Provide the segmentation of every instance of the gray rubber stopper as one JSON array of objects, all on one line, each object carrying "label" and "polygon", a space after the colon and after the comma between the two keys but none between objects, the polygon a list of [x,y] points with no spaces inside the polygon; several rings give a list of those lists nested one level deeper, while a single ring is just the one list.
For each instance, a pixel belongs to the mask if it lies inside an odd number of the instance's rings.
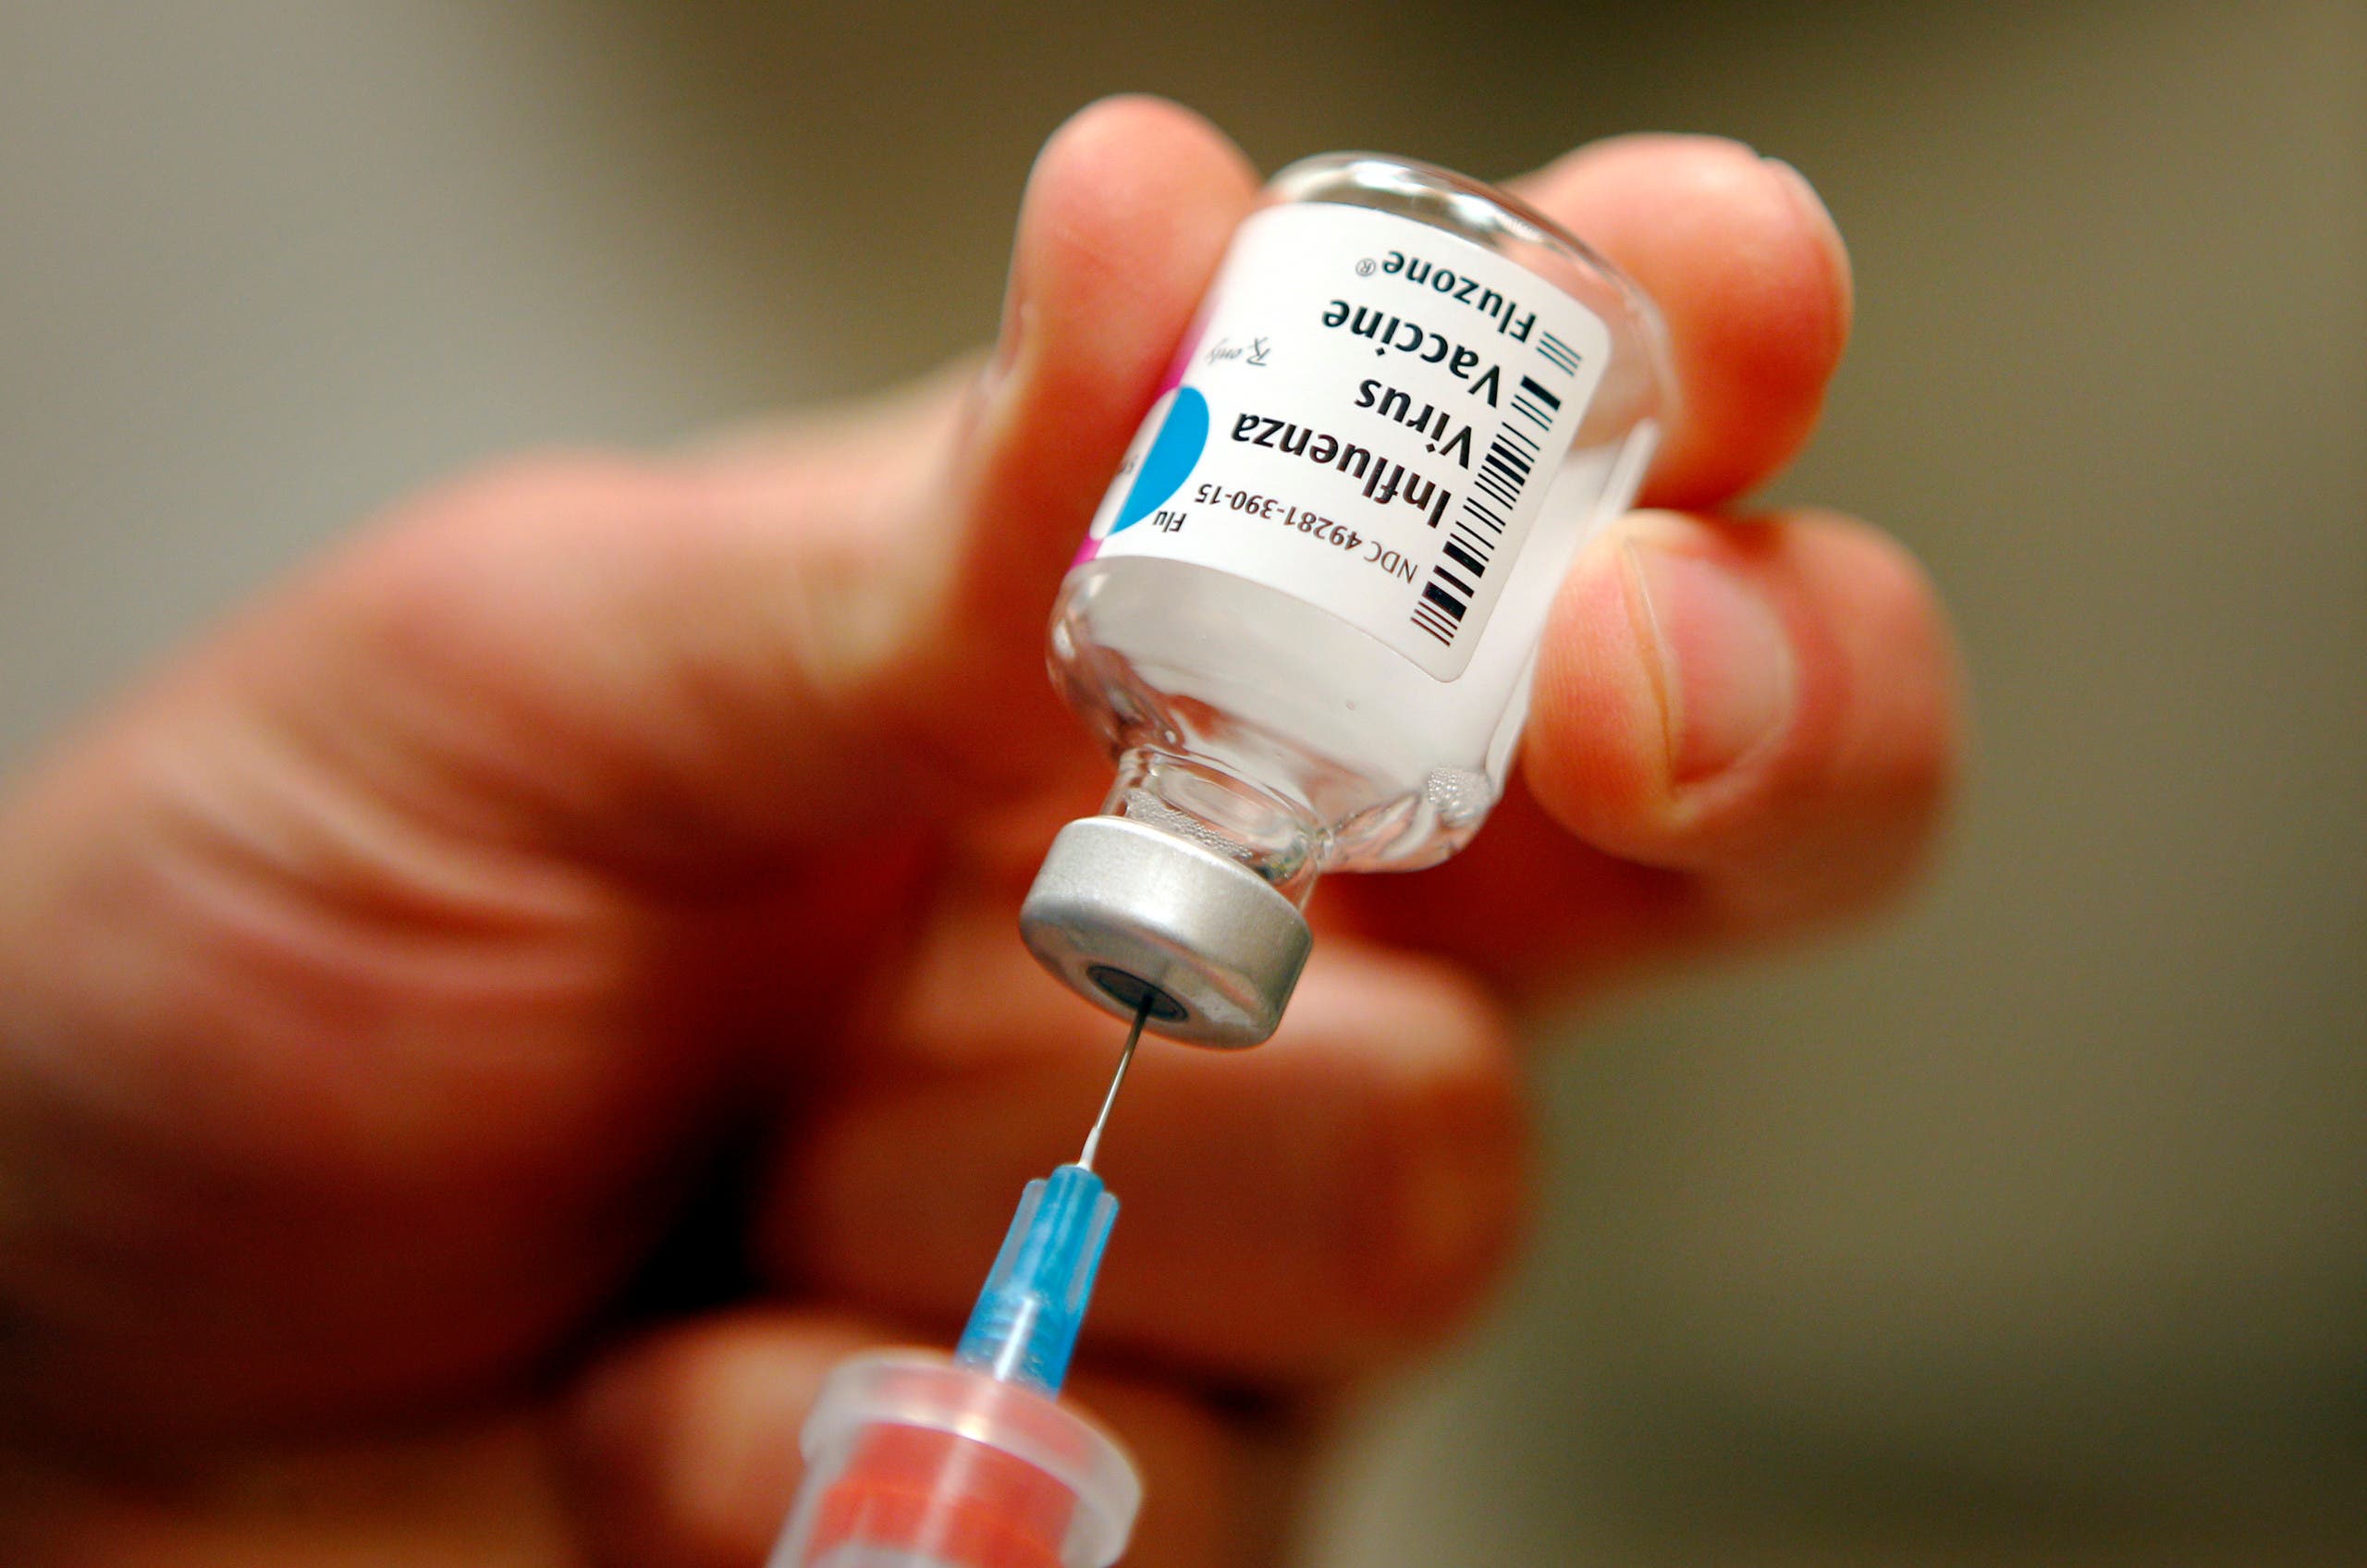
[{"label": "gray rubber stopper", "polygon": [[1227,1048],[1258,1044],[1276,1029],[1311,946],[1311,932],[1298,909],[1254,871],[1209,849],[1136,821],[1111,815],[1073,820],[1056,836],[1021,912],[1022,937],[1041,962],[1086,998],[1129,1022],[1147,994],[1149,1030],[1172,1038]]}]

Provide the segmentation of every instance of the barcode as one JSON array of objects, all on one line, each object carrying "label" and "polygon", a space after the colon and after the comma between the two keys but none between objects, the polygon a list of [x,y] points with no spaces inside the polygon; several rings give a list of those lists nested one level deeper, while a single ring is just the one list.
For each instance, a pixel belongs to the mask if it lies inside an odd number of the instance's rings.
[{"label": "barcode", "polygon": [[1561,405],[1560,399],[1530,377],[1523,375],[1520,382],[1520,390],[1512,395],[1511,403],[1514,411],[1534,423],[1541,434],[1550,427],[1553,411],[1558,410]]},{"label": "barcode", "polygon": [[1538,347],[1540,354],[1564,373],[1576,376],[1581,357],[1563,340],[1549,330],[1541,334]]},{"label": "barcode", "polygon": [[[1410,619],[1443,645],[1451,646],[1542,450],[1536,439],[1507,422],[1494,436],[1442,545],[1442,559],[1435,565]],[[1543,400],[1544,408],[1525,413],[1515,395],[1515,412],[1533,421],[1542,432],[1551,423],[1547,409],[1559,409],[1559,399],[1524,376],[1523,388]]]}]

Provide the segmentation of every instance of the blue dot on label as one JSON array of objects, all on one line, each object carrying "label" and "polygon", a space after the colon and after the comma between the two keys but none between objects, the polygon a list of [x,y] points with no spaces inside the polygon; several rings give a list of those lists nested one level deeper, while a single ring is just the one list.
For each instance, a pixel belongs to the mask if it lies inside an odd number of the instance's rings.
[{"label": "blue dot on label", "polygon": [[1112,534],[1147,517],[1180,488],[1194,468],[1206,445],[1209,425],[1209,410],[1204,396],[1196,389],[1185,386],[1175,390],[1164,421],[1110,531]]}]

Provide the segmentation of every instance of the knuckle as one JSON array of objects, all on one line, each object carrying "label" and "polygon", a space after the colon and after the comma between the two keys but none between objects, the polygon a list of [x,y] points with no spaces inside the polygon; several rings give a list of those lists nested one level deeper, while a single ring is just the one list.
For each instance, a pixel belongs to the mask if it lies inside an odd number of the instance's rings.
[{"label": "knuckle", "polygon": [[1514,1254],[1525,1222],[1529,1127],[1506,1023],[1472,985],[1442,975],[1431,997],[1404,996],[1408,1038],[1428,1037],[1431,1045],[1375,1083],[1362,1124],[1364,1145],[1350,1167],[1373,1173],[1356,1189],[1368,1212],[1359,1231],[1369,1239],[1365,1280],[1376,1317],[1394,1327],[1408,1343],[1428,1342],[1463,1320],[1483,1302]]},{"label": "knuckle", "polygon": [[[564,583],[580,582],[586,562],[607,562],[614,582],[649,581],[659,563],[653,553],[683,530],[654,526],[655,520],[686,518],[693,508],[686,482],[653,465],[603,454],[552,452],[506,458],[456,477],[399,507],[349,555],[332,579],[339,607],[356,631],[439,665],[449,655],[482,658],[484,640],[512,641],[503,628],[522,627],[564,597]],[[619,563],[649,554],[648,570],[624,571]]]},{"label": "knuckle", "polygon": [[553,451],[519,454],[492,461],[445,482],[418,498],[399,514],[399,523],[421,533],[478,534],[492,531],[565,526],[671,496],[674,485],[653,466],[607,453]]}]

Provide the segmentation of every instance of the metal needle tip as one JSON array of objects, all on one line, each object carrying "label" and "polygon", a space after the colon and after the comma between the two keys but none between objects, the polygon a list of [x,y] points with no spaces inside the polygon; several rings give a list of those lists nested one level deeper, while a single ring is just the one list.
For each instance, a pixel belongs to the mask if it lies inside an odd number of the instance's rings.
[{"label": "metal needle tip", "polygon": [[1134,1055],[1151,1010],[1153,996],[1147,992],[1139,1004],[1111,1081],[1098,1113],[1075,1163],[1084,1170],[1092,1170],[1099,1144],[1120,1090]]}]

